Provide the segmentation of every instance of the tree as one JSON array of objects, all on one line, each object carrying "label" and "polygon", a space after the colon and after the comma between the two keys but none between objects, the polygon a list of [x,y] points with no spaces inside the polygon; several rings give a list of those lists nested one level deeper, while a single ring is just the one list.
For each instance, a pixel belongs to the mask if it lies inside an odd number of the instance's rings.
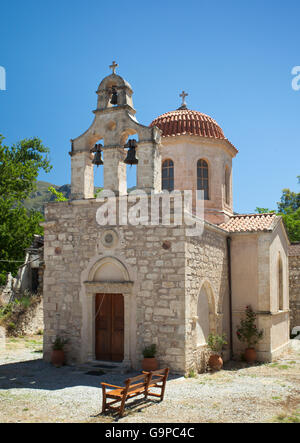
[{"label": "tree", "polygon": [[300,242],[300,209],[299,207],[296,211],[284,214],[284,213],[278,215],[282,215],[289,237],[291,242]]},{"label": "tree", "polygon": [[[282,190],[282,195],[280,200],[277,204],[278,208],[278,211],[271,210],[264,208],[257,207],[255,211],[260,214],[268,212],[269,213],[275,212],[282,217],[284,222],[291,242],[300,242],[300,193],[294,192],[287,188]],[[300,176],[297,176],[298,182],[300,185]]]},{"label": "tree", "polygon": [[55,195],[55,200],[53,201],[59,202],[64,201],[68,201],[68,200],[64,195],[62,192],[57,191],[54,187],[50,186],[48,189],[48,192],[49,190],[54,197]]},{"label": "tree", "polygon": [[259,214],[276,213],[275,212],[274,210],[271,210],[267,208],[256,207],[255,212],[256,212]]},{"label": "tree", "polygon": [[30,246],[33,239],[34,234],[42,234],[43,230],[39,225],[43,218],[41,213],[32,210],[30,211],[26,210],[23,205],[23,201],[35,190],[38,173],[42,169],[46,172],[50,172],[51,168],[48,156],[49,150],[38,138],[25,139],[10,147],[3,144],[4,139],[0,134],[0,284],[4,284],[8,272],[15,274],[24,258],[25,249]]},{"label": "tree", "polygon": [[289,189],[283,189],[282,194],[280,201],[279,203],[278,201],[278,208],[279,212],[284,214],[286,213],[290,213],[296,211],[300,206],[300,193],[293,192]]},{"label": "tree", "polygon": [[[282,196],[278,205],[279,214],[282,215],[283,219],[289,235],[290,241],[295,242],[300,241],[300,193],[293,192],[288,189],[284,189],[282,192]],[[298,182],[300,185],[300,176],[297,176]]]}]

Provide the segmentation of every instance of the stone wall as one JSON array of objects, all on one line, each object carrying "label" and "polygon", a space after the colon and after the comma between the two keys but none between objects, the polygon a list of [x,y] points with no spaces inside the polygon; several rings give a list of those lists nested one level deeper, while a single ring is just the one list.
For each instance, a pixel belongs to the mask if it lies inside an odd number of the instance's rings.
[{"label": "stone wall", "polygon": [[[134,368],[140,369],[143,348],[153,343],[157,344],[157,357],[161,366],[170,366],[173,372],[185,374],[191,369],[203,367],[203,347],[197,347],[193,317],[197,316],[197,305],[200,289],[205,283],[211,303],[211,332],[228,331],[228,318],[222,316],[223,303],[228,303],[226,233],[217,228],[207,225],[201,238],[187,236],[185,227],[163,226],[99,226],[96,222],[96,214],[99,204],[95,200],[54,203],[49,204],[46,209],[45,240],[44,306],[45,312],[44,358],[50,360],[51,344],[57,334],[68,338],[67,357],[69,362],[82,362],[95,359],[95,333],[93,326],[95,319],[95,293],[123,293],[125,301],[125,356]],[[106,233],[112,234],[111,245],[105,242]]]},{"label": "stone wall", "polygon": [[[45,315],[44,355],[49,361],[51,350],[51,344],[57,334],[67,336],[70,340],[67,350],[68,361],[84,361],[94,356],[89,354],[94,333],[91,326],[94,322],[93,303],[87,294],[85,287],[85,281],[90,279],[90,270],[102,259],[114,259],[119,261],[129,273],[129,279],[135,283],[128,304],[132,312],[125,312],[125,323],[130,323],[129,339],[130,343],[124,345],[129,348],[131,364],[139,370],[142,357],[142,351],[145,346],[153,343],[157,343],[158,353],[157,357],[162,366],[170,365],[175,372],[185,373],[185,230],[174,227],[121,226],[117,228],[99,226],[96,222],[96,214],[99,204],[94,200],[52,203],[46,208],[45,241],[44,305]],[[109,247],[103,240],[103,234],[111,230],[116,234],[117,240]]]},{"label": "stone wall", "polygon": [[44,322],[43,303],[43,299],[41,298],[28,309],[22,316],[18,324],[18,329],[22,335],[33,335],[39,332],[44,330]]},{"label": "stone wall", "polygon": [[6,285],[0,287],[0,304],[6,304],[10,301],[13,294],[13,288],[14,280],[11,274],[9,273],[7,276],[7,278]]},{"label": "stone wall", "polygon": [[6,335],[5,328],[0,326],[0,351],[4,350],[6,345]]},{"label": "stone wall", "polygon": [[187,259],[186,276],[186,327],[187,331],[186,352],[186,358],[187,368],[192,369],[196,369],[201,373],[205,368],[205,360],[207,356],[207,346],[197,344],[197,322],[201,321],[197,307],[201,289],[204,288],[205,293],[208,300],[209,314],[209,332],[216,334],[226,333],[229,343],[229,320],[228,309],[224,306],[229,303],[228,298],[228,266],[226,240],[226,235],[222,231],[206,225],[203,235],[199,238],[193,237],[187,237],[187,248],[186,255]]},{"label": "stone wall", "polygon": [[[31,305],[25,308],[22,304],[15,306],[9,320],[7,328],[7,334],[15,336],[24,335],[32,335],[36,334],[40,331],[44,331],[43,299],[40,297],[35,297],[32,301]],[[9,323],[13,323],[15,325],[12,329],[9,325]]]},{"label": "stone wall", "polygon": [[291,331],[295,326],[300,326],[300,243],[289,246],[289,280],[290,302],[290,327]]}]

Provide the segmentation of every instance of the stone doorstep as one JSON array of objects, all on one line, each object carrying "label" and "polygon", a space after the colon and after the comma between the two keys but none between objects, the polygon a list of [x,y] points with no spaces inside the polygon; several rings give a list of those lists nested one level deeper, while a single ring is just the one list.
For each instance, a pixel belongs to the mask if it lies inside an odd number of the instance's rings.
[{"label": "stone doorstep", "polygon": [[130,367],[122,362],[101,361],[97,360],[93,360],[86,363],[76,367],[76,369],[80,372],[98,371],[96,370],[102,371],[105,373],[125,374],[129,371]]}]

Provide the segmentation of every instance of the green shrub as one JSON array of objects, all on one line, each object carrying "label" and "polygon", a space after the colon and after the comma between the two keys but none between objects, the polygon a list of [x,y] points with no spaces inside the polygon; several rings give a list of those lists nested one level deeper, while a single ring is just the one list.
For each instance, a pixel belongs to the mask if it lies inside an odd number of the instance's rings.
[{"label": "green shrub", "polygon": [[197,372],[193,369],[192,368],[189,372],[187,377],[184,378],[196,378],[197,376]]},{"label": "green shrub", "polygon": [[209,348],[213,351],[218,353],[222,351],[223,346],[227,344],[226,338],[226,334],[219,335],[209,334],[207,343]]},{"label": "green shrub", "polygon": [[55,341],[54,341],[52,346],[53,350],[63,350],[64,346],[70,341],[68,339],[64,339],[59,336],[56,336]]},{"label": "green shrub", "polygon": [[0,325],[6,328],[7,332],[11,334],[18,330],[18,321],[20,316],[34,305],[40,301],[40,296],[32,295],[28,292],[24,292],[22,296],[5,305],[0,306]]},{"label": "green shrub", "polygon": [[245,312],[245,318],[242,319],[240,324],[237,328],[237,338],[241,341],[247,343],[247,347],[250,348],[254,346],[262,338],[263,334],[263,330],[258,330],[255,324],[256,319],[256,315],[252,309],[251,306],[247,306]]},{"label": "green shrub", "polygon": [[154,358],[156,354],[157,350],[156,349],[156,344],[152,344],[144,348],[143,353],[144,358]]},{"label": "green shrub", "polygon": [[5,324],[6,321],[11,314],[12,314],[14,306],[13,303],[9,303],[9,304],[2,306],[0,306],[0,322],[1,324]]},{"label": "green shrub", "polygon": [[16,326],[14,322],[10,322],[7,324],[7,328],[8,332],[11,332],[15,330],[16,328]]}]

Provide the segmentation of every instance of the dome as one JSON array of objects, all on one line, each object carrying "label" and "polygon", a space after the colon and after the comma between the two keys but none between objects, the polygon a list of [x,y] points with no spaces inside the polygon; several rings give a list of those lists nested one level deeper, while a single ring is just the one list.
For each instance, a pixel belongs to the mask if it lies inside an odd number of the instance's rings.
[{"label": "dome", "polygon": [[157,117],[150,125],[150,127],[155,126],[162,130],[162,136],[166,137],[182,135],[193,135],[210,138],[227,140],[226,139],[222,130],[215,120],[205,114],[182,107],[174,111],[168,112]]}]

